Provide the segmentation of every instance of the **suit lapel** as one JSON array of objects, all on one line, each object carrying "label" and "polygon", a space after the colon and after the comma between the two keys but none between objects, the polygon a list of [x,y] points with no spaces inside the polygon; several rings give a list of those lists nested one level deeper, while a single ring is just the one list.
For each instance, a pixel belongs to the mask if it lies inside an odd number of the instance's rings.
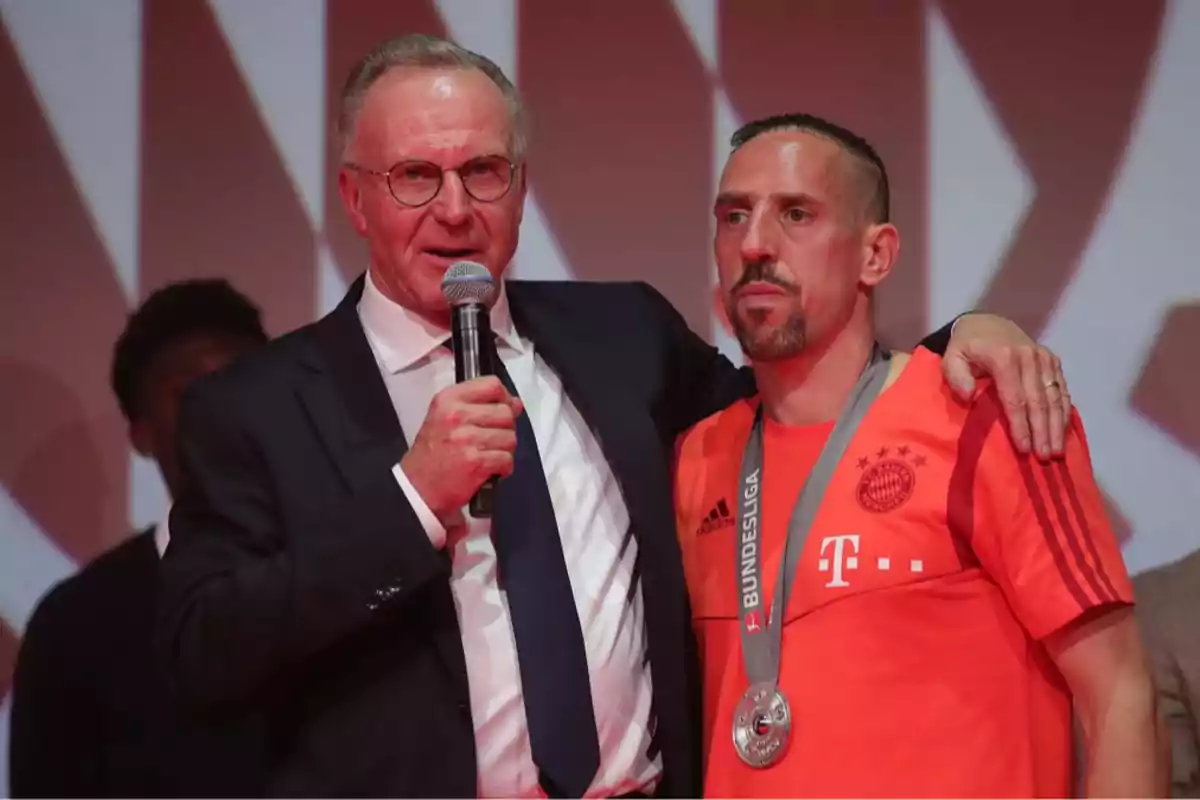
[{"label": "suit lapel", "polygon": [[382,377],[361,325],[357,310],[363,283],[361,278],[353,284],[335,311],[320,322],[316,331],[316,347],[307,362],[312,374],[300,391],[301,399],[348,488],[354,493],[390,468],[406,451],[407,443]]},{"label": "suit lapel", "polygon": [[662,482],[661,448],[656,447],[658,432],[647,410],[620,377],[620,364],[613,363],[612,349],[602,335],[579,324],[573,316],[550,304],[533,301],[519,282],[509,282],[507,289],[514,322],[521,333],[533,341],[537,352],[559,377],[568,396],[584,418],[602,450],[621,488],[640,545],[648,538],[641,534],[664,523],[654,512],[670,494],[670,487]]},{"label": "suit lapel", "polygon": [[[299,390],[300,400],[350,492],[355,493],[387,474],[407,450],[407,443],[390,396],[361,324],[357,308],[364,282],[360,276],[334,311],[319,322],[314,332],[316,345],[305,360],[310,374]],[[468,693],[465,657],[450,588],[448,582],[437,590],[440,606],[439,613],[448,623],[433,628],[437,647],[465,697]]]}]

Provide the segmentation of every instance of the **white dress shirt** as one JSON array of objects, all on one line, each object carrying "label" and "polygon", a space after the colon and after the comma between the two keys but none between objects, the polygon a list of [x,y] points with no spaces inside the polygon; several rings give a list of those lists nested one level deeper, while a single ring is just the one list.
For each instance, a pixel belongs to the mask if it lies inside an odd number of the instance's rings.
[{"label": "white dress shirt", "polygon": [[[645,628],[640,588],[629,597],[637,551],[636,539],[621,553],[630,522],[621,491],[588,425],[563,391],[559,379],[514,328],[503,288],[489,315],[499,354],[524,405],[538,444],[584,638],[600,748],[600,766],[587,796],[607,796],[653,788],[661,772],[661,757],[647,758],[651,737],[651,675],[645,656]],[[515,643],[506,596],[496,582],[497,557],[490,535],[491,521],[473,519],[463,509],[463,521],[447,530],[430,511],[397,464],[392,470],[436,548],[451,547],[453,593],[463,638],[478,759],[478,792],[481,797],[543,796],[532,758]],[[417,435],[434,394],[455,382],[454,357],[444,344],[451,333],[413,314],[384,296],[367,275],[358,311],[408,442]]]},{"label": "white dress shirt", "polygon": [[169,517],[165,515],[156,525],[154,529],[153,536],[154,542],[159,555],[160,559],[164,556],[170,538],[168,521]]}]

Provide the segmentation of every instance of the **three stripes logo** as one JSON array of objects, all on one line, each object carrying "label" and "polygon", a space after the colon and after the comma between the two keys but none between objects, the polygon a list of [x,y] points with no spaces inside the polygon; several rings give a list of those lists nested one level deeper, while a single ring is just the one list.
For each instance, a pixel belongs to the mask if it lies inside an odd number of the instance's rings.
[{"label": "three stripes logo", "polygon": [[726,499],[720,498],[702,522],[698,531],[700,535],[708,534],[734,525],[735,521],[729,510]]}]

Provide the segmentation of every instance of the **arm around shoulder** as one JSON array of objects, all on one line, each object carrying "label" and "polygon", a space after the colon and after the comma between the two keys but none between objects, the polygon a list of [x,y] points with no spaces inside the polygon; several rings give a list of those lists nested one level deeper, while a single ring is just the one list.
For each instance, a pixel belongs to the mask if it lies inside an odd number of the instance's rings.
[{"label": "arm around shoulder", "polygon": [[417,590],[449,572],[392,472],[384,468],[376,480],[352,494],[317,486],[310,490],[342,497],[320,512],[301,519],[286,519],[277,474],[249,426],[239,421],[234,401],[218,397],[203,383],[186,394],[180,421],[181,456],[189,481],[188,491],[175,502],[170,517],[171,543],[162,564],[162,595],[156,646],[175,690],[189,706],[210,709],[262,701],[308,659],[401,609]]},{"label": "arm around shoulder", "polygon": [[668,339],[669,357],[668,368],[670,415],[674,423],[673,435],[681,433],[696,423],[755,391],[753,375],[748,368],[738,368],[723,354],[693,331],[682,316],[663,295],[647,283],[640,283],[641,287],[648,298],[659,323],[663,326]]}]

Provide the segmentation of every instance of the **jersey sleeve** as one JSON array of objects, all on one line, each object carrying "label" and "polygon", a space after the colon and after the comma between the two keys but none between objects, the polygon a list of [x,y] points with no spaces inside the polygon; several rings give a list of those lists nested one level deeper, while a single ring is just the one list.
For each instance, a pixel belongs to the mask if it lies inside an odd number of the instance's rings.
[{"label": "jersey sleeve", "polygon": [[1032,637],[1039,639],[1059,630],[1092,609],[1133,603],[1132,589],[1120,548],[1095,479],[1081,417],[1074,411],[1065,435],[1064,457],[1044,462],[1016,450],[1004,425],[998,398],[993,391],[979,398],[966,423],[960,445],[958,470],[970,469],[970,458],[977,458],[972,480],[958,484],[972,493],[971,544],[982,566],[1001,588],[1017,616]]}]

